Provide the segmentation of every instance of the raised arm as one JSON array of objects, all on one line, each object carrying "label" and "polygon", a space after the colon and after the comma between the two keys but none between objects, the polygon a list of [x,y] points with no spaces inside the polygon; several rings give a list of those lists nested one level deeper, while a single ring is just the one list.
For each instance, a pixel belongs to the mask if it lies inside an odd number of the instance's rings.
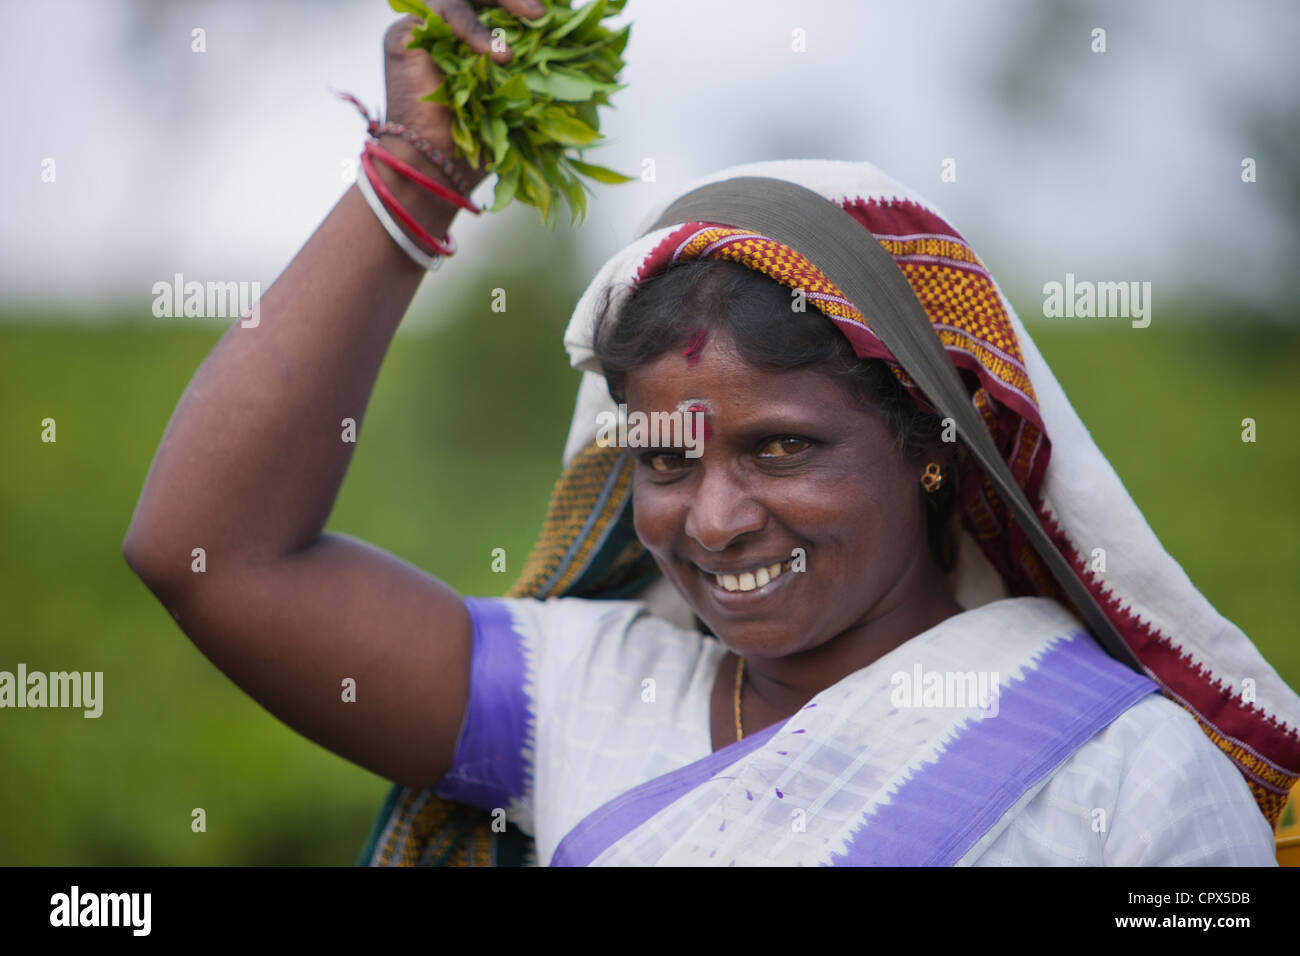
[{"label": "raised arm", "polygon": [[[257,325],[232,324],[194,375],[175,410],[154,458],[124,542],[124,558],[199,649],[234,682],[286,724],[331,750],[395,782],[432,787],[449,769],[467,697],[470,625],[464,603],[448,585],[364,542],[322,532],[351,458],[353,444],[343,440],[344,418],[360,425],[386,349],[424,273],[383,229],[355,185],[350,187],[260,302]],[[427,53],[404,48],[418,19],[409,15],[391,26],[384,39],[389,119],[410,126],[447,156],[453,155],[448,110],[418,99],[441,81]],[[396,197],[429,232],[445,235],[456,209],[377,163]],[[461,0],[432,3],[475,50],[486,51],[490,37]],[[400,137],[384,136],[383,147],[442,182],[447,179]],[[343,702],[344,678],[356,680],[356,702]],[[538,15],[521,0],[501,4],[517,14]],[[476,184],[484,174],[461,164],[463,178]],[[198,548],[203,549],[204,571],[193,570]]]}]

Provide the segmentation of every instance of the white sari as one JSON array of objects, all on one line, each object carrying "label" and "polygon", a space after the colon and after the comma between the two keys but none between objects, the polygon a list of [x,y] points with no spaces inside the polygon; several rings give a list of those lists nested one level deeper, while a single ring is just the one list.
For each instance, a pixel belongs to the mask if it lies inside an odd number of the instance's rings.
[{"label": "white sari", "polygon": [[1006,599],[950,618],[823,691],[793,717],[712,752],[708,699],[724,651],[717,642],[649,615],[642,602],[471,598],[474,638],[470,699],[453,766],[437,795],[504,814],[536,839],[537,863],[549,865],[1273,865],[1273,835],[1240,775],[1183,710],[1159,695],[1155,684],[1109,658],[1074,617],[1048,598]]}]

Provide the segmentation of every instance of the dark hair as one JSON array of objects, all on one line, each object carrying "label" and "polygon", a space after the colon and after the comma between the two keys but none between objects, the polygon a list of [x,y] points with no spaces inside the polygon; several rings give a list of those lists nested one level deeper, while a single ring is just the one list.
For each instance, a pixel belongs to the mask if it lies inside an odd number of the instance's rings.
[{"label": "dark hair", "polygon": [[[846,337],[814,306],[802,312],[792,309],[792,290],[743,264],[719,260],[701,260],[679,263],[635,286],[619,309],[613,309],[609,291],[595,323],[593,349],[605,375],[610,396],[618,403],[626,401],[626,374],[698,339],[701,329],[707,337],[725,336],[747,364],[761,370],[782,371],[813,367],[839,382],[857,402],[880,416],[895,437],[899,452],[911,458],[940,437],[943,418],[918,407],[883,360],[858,359]],[[957,464],[954,456],[938,492],[923,495],[927,506],[927,537],[932,555],[945,572],[956,563],[952,519],[956,504]]]}]

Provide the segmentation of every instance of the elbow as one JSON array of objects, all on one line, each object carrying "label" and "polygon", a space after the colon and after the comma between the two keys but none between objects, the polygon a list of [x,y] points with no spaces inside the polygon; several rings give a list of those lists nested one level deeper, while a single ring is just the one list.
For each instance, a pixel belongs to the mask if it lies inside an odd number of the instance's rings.
[{"label": "elbow", "polygon": [[146,545],[128,534],[122,545],[122,554],[126,564],[133,574],[152,589],[151,582],[158,580],[158,573],[159,565],[155,552]]},{"label": "elbow", "polygon": [[182,555],[176,554],[174,548],[165,547],[138,532],[134,527],[127,532],[122,544],[122,556],[129,569],[156,595],[160,595],[161,591],[170,589],[170,583],[181,579],[180,571],[187,567]]},{"label": "elbow", "polygon": [[133,529],[128,529],[127,533],[122,542],[121,550],[123,558],[129,569],[138,577],[142,577],[145,564],[144,556],[145,552],[141,543],[133,533]]},{"label": "elbow", "polygon": [[183,563],[168,549],[164,555],[164,550],[128,534],[122,545],[122,556],[132,572],[176,621],[180,622],[180,608],[185,580],[183,574],[177,571],[177,566]]},{"label": "elbow", "polygon": [[151,562],[142,546],[128,537],[122,544],[122,555],[128,567],[136,577],[146,582],[151,574]]}]

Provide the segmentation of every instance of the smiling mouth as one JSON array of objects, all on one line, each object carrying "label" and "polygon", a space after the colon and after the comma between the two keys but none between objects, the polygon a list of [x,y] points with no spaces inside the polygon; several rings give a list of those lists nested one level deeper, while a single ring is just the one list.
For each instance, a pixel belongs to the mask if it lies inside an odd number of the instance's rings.
[{"label": "smiling mouth", "polygon": [[728,592],[749,592],[763,589],[782,575],[789,572],[791,561],[785,561],[757,567],[748,571],[736,574],[720,574],[701,571],[713,578],[718,587]]}]

